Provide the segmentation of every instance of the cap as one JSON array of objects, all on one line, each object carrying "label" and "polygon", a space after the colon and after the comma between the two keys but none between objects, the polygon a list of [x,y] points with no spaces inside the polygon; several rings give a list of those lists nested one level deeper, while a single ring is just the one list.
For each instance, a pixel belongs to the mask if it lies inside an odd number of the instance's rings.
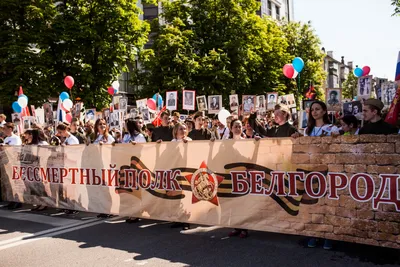
[{"label": "cap", "polygon": [[375,107],[380,110],[382,110],[384,108],[384,104],[382,103],[383,102],[377,99],[375,99],[369,98],[371,99],[367,99],[364,103],[364,105],[370,105]]}]

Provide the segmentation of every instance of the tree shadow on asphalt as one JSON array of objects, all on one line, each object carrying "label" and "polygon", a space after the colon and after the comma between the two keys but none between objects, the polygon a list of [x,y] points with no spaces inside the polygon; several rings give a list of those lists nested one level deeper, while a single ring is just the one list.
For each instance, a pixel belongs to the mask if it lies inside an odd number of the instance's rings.
[{"label": "tree shadow on asphalt", "polygon": [[[292,266],[309,265],[321,262],[328,266],[358,265],[366,262],[376,264],[400,264],[399,250],[341,242],[334,242],[334,249],[328,252],[320,247],[311,249],[306,246],[308,238],[299,236],[256,231],[251,231],[247,240],[236,237],[227,237],[230,229],[226,228],[192,225],[192,229],[179,233],[179,229],[171,229],[170,224],[161,221],[143,220],[136,224],[104,224],[72,232],[62,236],[62,238],[86,243],[79,246],[81,248],[103,247],[125,251],[130,253],[139,254],[133,256],[133,261],[142,261],[154,258],[159,258],[174,262],[184,263],[193,266],[258,266],[277,265]],[[98,227],[104,227],[100,231]],[[99,232],[104,233],[99,236]]]}]

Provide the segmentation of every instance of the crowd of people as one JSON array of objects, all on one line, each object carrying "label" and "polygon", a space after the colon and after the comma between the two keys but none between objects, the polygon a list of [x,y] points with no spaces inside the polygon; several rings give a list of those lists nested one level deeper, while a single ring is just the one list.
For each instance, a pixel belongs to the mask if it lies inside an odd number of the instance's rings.
[{"label": "crowd of people", "polygon": [[[105,119],[83,122],[75,117],[70,124],[66,123],[59,123],[54,130],[50,127],[42,127],[34,125],[19,136],[15,132],[15,125],[10,122],[5,122],[6,118],[5,114],[0,114],[0,142],[4,145],[55,145],[100,144],[162,142],[186,142],[198,140],[207,140],[232,139],[236,140],[249,139],[259,140],[263,138],[288,137],[297,138],[304,136],[328,136],[372,134],[399,134],[399,129],[385,122],[382,117],[382,111],[384,104],[378,99],[367,99],[363,106],[363,114],[364,122],[359,121],[354,115],[348,115],[331,118],[328,114],[327,107],[324,102],[316,100],[310,106],[307,125],[306,129],[299,129],[297,121],[292,121],[291,111],[287,106],[280,104],[276,105],[274,110],[261,117],[255,110],[246,115],[240,115],[233,113],[224,121],[219,121],[218,116],[212,118],[204,116],[203,112],[197,112],[189,116],[183,121],[179,120],[180,114],[176,112],[170,113],[165,111],[160,114],[161,126],[155,127],[151,124],[145,125],[143,117],[139,116],[125,120],[123,132],[118,128],[110,129]],[[243,238],[247,237],[248,233],[246,229],[234,229],[229,236],[239,236]],[[12,209],[20,207],[21,203],[10,203],[7,208]],[[177,223],[172,226],[188,229],[190,225]],[[126,222],[136,222],[136,218],[129,218]],[[314,246],[313,238],[308,245]]]}]

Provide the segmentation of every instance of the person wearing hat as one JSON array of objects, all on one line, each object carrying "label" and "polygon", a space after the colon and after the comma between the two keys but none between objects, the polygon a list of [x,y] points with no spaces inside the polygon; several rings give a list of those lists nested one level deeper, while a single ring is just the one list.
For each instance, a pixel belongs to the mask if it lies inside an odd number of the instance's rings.
[{"label": "person wearing hat", "polygon": [[393,134],[398,134],[398,129],[392,125],[385,122],[381,117],[381,112],[385,105],[379,99],[368,99],[364,102],[363,113],[364,121],[367,122],[360,130],[359,135],[366,134],[386,135]]}]

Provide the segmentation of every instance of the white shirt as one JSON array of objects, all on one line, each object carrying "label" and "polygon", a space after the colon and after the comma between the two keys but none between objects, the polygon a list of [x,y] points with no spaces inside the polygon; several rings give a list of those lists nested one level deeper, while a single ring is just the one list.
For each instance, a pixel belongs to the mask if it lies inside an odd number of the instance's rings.
[{"label": "white shirt", "polygon": [[12,135],[8,137],[5,138],[4,143],[6,145],[22,145],[22,142],[20,138],[16,135],[12,133]]},{"label": "white shirt", "polygon": [[339,132],[339,129],[335,126],[331,124],[327,124],[320,127],[314,127],[310,135],[307,134],[307,127],[304,131],[304,136],[321,136],[323,133],[324,135],[325,136],[330,136],[332,132]]},{"label": "white shirt", "polygon": [[228,128],[226,127],[222,129],[221,130],[218,126],[218,133],[221,140],[226,139],[230,138],[229,137],[229,132],[230,132]]},{"label": "white shirt", "polygon": [[122,143],[130,143],[132,141],[139,143],[146,143],[147,141],[143,135],[143,134],[140,133],[132,138],[130,134],[128,132],[123,138]]},{"label": "white shirt", "polygon": [[[172,139],[171,142],[179,142],[183,141],[183,139]],[[193,140],[189,137],[184,138],[188,141],[192,141]]]},{"label": "white shirt", "polygon": [[115,140],[111,135],[111,134],[108,135],[107,142],[105,142],[103,135],[99,134],[98,136],[93,143],[94,144],[99,144],[100,142],[101,141],[106,144],[113,144],[111,143],[115,142]]},{"label": "white shirt", "polygon": [[79,140],[74,136],[71,133],[68,138],[65,139],[64,144],[67,145],[74,145],[79,144]]}]

